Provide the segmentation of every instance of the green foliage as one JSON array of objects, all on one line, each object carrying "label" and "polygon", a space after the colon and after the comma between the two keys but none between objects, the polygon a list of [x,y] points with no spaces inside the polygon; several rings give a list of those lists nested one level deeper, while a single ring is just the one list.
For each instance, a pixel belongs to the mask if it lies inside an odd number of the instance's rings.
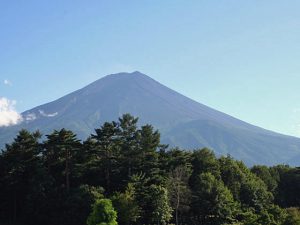
[{"label": "green foliage", "polygon": [[278,189],[277,191],[278,193],[276,197],[276,202],[278,202],[280,206],[287,207],[296,207],[300,206],[300,168],[285,168],[285,170],[280,172],[280,180],[278,185]]},{"label": "green foliage", "polygon": [[246,209],[248,210],[242,214],[243,218],[242,220],[243,224],[248,225],[284,225],[286,221],[286,217],[287,215],[285,211],[279,207],[274,205],[270,205],[269,207],[264,209],[259,213],[255,214],[253,210]]},{"label": "green foliage", "polygon": [[120,132],[118,124],[115,122],[110,123],[106,122],[99,129],[95,129],[96,135],[92,135],[92,139],[94,141],[91,152],[93,156],[91,162],[96,169],[96,173],[99,175],[99,173],[104,176],[97,176],[99,181],[99,177],[104,177],[105,188],[107,193],[110,193],[112,188],[114,188],[115,182],[114,178],[118,177],[119,172],[119,165],[118,161],[120,160],[120,149],[118,145],[119,141],[119,136],[118,136]]},{"label": "green foliage", "polygon": [[257,223],[258,217],[258,216],[255,212],[253,208],[246,208],[242,210],[237,216],[238,220],[242,223],[240,224],[247,225],[261,225]]},{"label": "green foliage", "polygon": [[221,177],[224,183],[229,189],[233,195],[234,199],[238,202],[244,207],[249,207],[254,208],[258,212],[266,207],[273,202],[273,197],[272,193],[268,191],[267,185],[259,178],[254,174],[241,162],[235,161],[229,156],[225,157],[222,157],[219,159],[221,171]]},{"label": "green foliage", "polygon": [[[85,224],[87,218],[91,210],[91,205],[95,203],[96,199],[102,198],[103,189],[89,186],[87,185],[83,185],[79,187],[71,189],[70,192],[65,192],[60,194],[54,193],[57,196],[53,196],[52,202],[50,202],[50,206],[47,205],[44,209],[44,214],[48,215],[47,224],[61,224],[68,225]],[[52,209],[53,205],[56,205],[57,209]]]},{"label": "green foliage", "polygon": [[278,182],[274,176],[272,176],[272,173],[271,169],[266,166],[260,166],[258,165],[251,168],[251,172],[255,174],[257,176],[262,180],[263,180],[266,185],[267,185],[268,191],[275,193],[275,192],[277,188]]},{"label": "green foliage", "polygon": [[166,145],[160,144],[160,133],[150,125],[138,126],[138,119],[126,114],[117,121],[107,122],[100,127],[85,141],[81,142],[72,131],[64,129],[52,132],[40,143],[41,133],[21,130],[13,142],[0,152],[0,224],[45,225],[85,225],[88,217],[88,224],[122,224],[126,225],[159,224],[193,224],[197,225],[208,224],[281,225],[299,225],[300,187],[300,169],[282,165],[272,167],[254,166],[251,170],[240,161],[235,160],[229,156],[217,158],[212,151],[206,148],[189,152],[177,148],[169,150]]},{"label": "green foliage", "polygon": [[92,211],[87,220],[87,225],[116,225],[118,224],[116,220],[117,218],[117,213],[114,209],[110,200],[108,199],[99,199],[101,200],[96,200],[92,207]]},{"label": "green foliage", "polygon": [[289,208],[285,211],[287,211],[287,217],[285,222],[284,225],[299,225],[300,223],[300,209],[298,208]]},{"label": "green foliage", "polygon": [[167,189],[161,186],[153,185],[151,185],[149,189],[149,195],[152,199],[151,203],[153,208],[152,215],[152,222],[159,224],[165,225],[169,222],[172,217],[172,209],[169,204],[168,193]]},{"label": "green foliage", "polygon": [[[47,184],[44,178],[44,171],[42,166],[42,162],[39,156],[41,149],[38,141],[41,135],[38,131],[33,133],[25,130],[21,130],[12,144],[6,145],[6,151],[2,151],[0,162],[0,189],[1,187],[0,196],[0,218],[4,220],[9,220],[6,222],[18,223],[26,212],[23,213],[24,209],[24,205],[30,204],[31,202],[35,201],[38,196],[43,197],[43,186]],[[44,185],[40,187],[35,187],[36,184]],[[28,198],[30,194],[30,198]]]},{"label": "green foliage", "polygon": [[160,141],[160,135],[158,131],[154,129],[151,125],[144,125],[146,126],[142,126],[139,132],[139,154],[137,154],[138,159],[139,158],[137,171],[145,173],[145,175],[153,179],[153,182],[161,182],[162,178],[160,176],[160,171],[158,157],[159,159],[158,150],[161,146]]},{"label": "green foliage", "polygon": [[245,179],[246,175],[244,172],[245,170],[244,165],[236,161],[229,156],[225,157],[224,156],[219,159],[220,168],[221,172],[221,178],[225,185],[228,187],[232,194],[235,200],[238,201],[240,200],[241,185],[243,180]]},{"label": "green foliage", "polygon": [[193,170],[190,181],[191,186],[193,187],[196,181],[199,174],[209,172],[218,179],[220,178],[220,166],[217,159],[212,151],[206,148],[203,149],[194,151],[192,157],[192,166]]},{"label": "green foliage", "polygon": [[273,199],[273,197],[272,193],[268,192],[265,183],[254,175],[250,173],[249,173],[247,177],[243,180],[241,184],[240,197],[240,202],[247,207],[252,207],[258,212],[262,210],[272,203]]},{"label": "green foliage", "polygon": [[171,205],[175,212],[175,221],[176,225],[180,223],[180,217],[188,212],[190,208],[191,195],[191,191],[189,187],[188,183],[190,176],[190,168],[185,166],[179,166],[174,169],[174,170],[170,172],[168,179],[168,183],[169,197]]},{"label": "green foliage", "polygon": [[76,163],[80,154],[81,145],[80,141],[76,138],[76,134],[69,130],[62,129],[59,131],[55,130],[52,134],[46,135],[47,139],[43,145],[44,149],[43,148],[45,162],[47,169],[54,180],[57,184],[59,186],[66,189],[66,191],[69,191],[72,185],[72,181],[74,176],[73,171]]},{"label": "green foliage", "polygon": [[118,214],[118,223],[126,225],[130,225],[132,223],[136,222],[137,220],[140,216],[140,208],[137,203],[135,195],[135,191],[133,185],[129,183],[124,193],[116,192],[112,197],[112,202],[115,209],[117,210]]},{"label": "green foliage", "polygon": [[222,224],[234,221],[235,214],[237,209],[237,206],[229,189],[224,186],[223,182],[215,178],[215,176],[208,172],[202,173],[197,177],[193,190],[192,209],[195,216],[199,218],[199,223],[210,224]]}]

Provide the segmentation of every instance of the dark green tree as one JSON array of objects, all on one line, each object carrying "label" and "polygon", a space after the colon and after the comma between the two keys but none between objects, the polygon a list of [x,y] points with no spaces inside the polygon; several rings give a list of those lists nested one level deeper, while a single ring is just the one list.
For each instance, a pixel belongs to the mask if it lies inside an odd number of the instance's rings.
[{"label": "dark green tree", "polygon": [[277,192],[276,201],[279,205],[286,208],[291,207],[299,207],[300,205],[300,168],[281,168],[281,171],[279,171],[280,175],[280,180],[278,184],[278,188]]},{"label": "dark green tree", "polygon": [[172,209],[170,206],[168,191],[166,188],[161,185],[153,184],[151,179],[148,178],[142,173],[136,174],[132,176],[130,181],[132,184],[135,190],[137,202],[140,209],[141,215],[138,221],[138,224],[154,224],[152,223],[161,224],[165,224],[171,219],[172,215]]},{"label": "dark green tree", "polygon": [[160,147],[160,135],[158,131],[154,131],[153,127],[150,125],[146,125],[141,127],[139,131],[138,139],[138,143],[139,151],[136,157],[138,157],[137,164],[138,162],[137,171],[138,172],[143,172],[144,174],[155,182],[160,182],[162,179],[160,175],[161,174],[159,166],[159,162],[158,160],[159,156],[158,152]]},{"label": "dark green tree", "polygon": [[[0,152],[0,224],[47,225],[85,225],[89,214],[89,223],[98,224],[128,224],[193,224],[278,225],[299,225],[300,187],[300,169],[283,165],[270,167],[262,166],[255,166],[250,169],[242,162],[235,160],[229,156],[217,158],[211,150],[205,148],[191,152],[176,148],[168,150],[166,145],[161,145],[159,132],[150,125],[138,126],[138,120],[127,113],[116,122],[105,123],[82,144],[73,132],[65,129],[53,132],[47,136],[43,143],[39,143],[40,132],[20,131],[16,138]],[[110,198],[118,214],[116,221],[116,212],[108,199],[98,203],[105,197]]]},{"label": "dark green tree", "polygon": [[241,202],[243,206],[249,207],[253,207],[256,211],[257,212],[259,212],[264,209],[268,207],[267,206],[271,204],[273,200],[273,196],[272,193],[267,190],[267,187],[265,183],[253,174],[249,173],[246,178],[242,181],[241,185],[240,196],[240,202]]},{"label": "dark green tree", "polygon": [[223,182],[215,178],[215,176],[208,172],[202,173],[197,177],[193,191],[192,196],[192,211],[194,215],[194,220],[201,224],[213,224],[215,225],[229,223],[234,222],[237,209],[237,205],[233,198],[231,192],[224,186]]},{"label": "dark green tree", "polygon": [[221,172],[221,176],[222,180],[226,186],[231,192],[235,200],[236,201],[240,202],[240,194],[242,181],[246,178],[245,170],[245,166],[242,163],[235,160],[231,157],[229,156],[225,157],[223,156],[219,159],[219,163]]},{"label": "dark green tree", "polygon": [[128,181],[131,175],[135,174],[137,172],[136,168],[139,163],[138,161],[139,159],[138,155],[140,154],[140,150],[138,146],[139,133],[138,130],[137,126],[138,118],[133,117],[129,114],[124,114],[120,119],[119,117],[120,135],[119,141],[120,145],[121,161],[122,176]]},{"label": "dark green tree", "polygon": [[[41,148],[39,142],[41,135],[38,131],[32,133],[26,130],[21,130],[11,144],[7,144],[5,149],[1,155],[1,171],[0,184],[1,190],[0,194],[1,200],[1,204],[3,207],[0,211],[0,219],[1,217],[8,222],[21,222],[26,220],[26,210],[24,210],[24,206],[29,204],[30,200],[28,196],[34,197],[32,195],[36,190],[36,195],[42,194],[40,188],[35,186],[43,176],[39,176],[42,169],[42,163],[40,157]],[[37,205],[32,207],[38,207]]]},{"label": "dark green tree", "polygon": [[132,184],[130,183],[129,183],[124,193],[122,193],[118,192],[113,195],[111,199],[114,207],[117,210],[118,214],[118,220],[117,218],[118,223],[126,225],[129,225],[136,222],[140,216],[140,208],[137,203],[135,190]]},{"label": "dark green tree", "polygon": [[44,145],[44,149],[43,154],[45,158],[45,164],[49,172],[54,179],[57,186],[64,187],[67,192],[69,192],[71,187],[71,179],[76,176],[73,172],[75,164],[77,163],[77,158],[80,154],[80,151],[82,148],[80,141],[76,138],[76,134],[69,130],[62,129],[59,131],[55,130],[54,132],[49,135],[46,135],[47,139]]},{"label": "dark green tree", "polygon": [[273,197],[272,193],[268,191],[267,185],[259,178],[248,169],[242,162],[234,160],[229,156],[226,157],[221,157],[219,160],[221,173],[221,177],[224,183],[229,189],[233,195],[235,201],[239,202],[242,206],[246,208],[250,207],[254,208],[256,212],[259,212],[273,202]]},{"label": "dark green tree", "polygon": [[169,173],[178,167],[185,167],[189,170],[192,171],[192,164],[191,164],[193,156],[193,153],[189,151],[185,151],[178,148],[174,148],[166,151],[162,151],[164,150],[159,151],[160,155],[161,155],[160,158],[161,169],[164,170],[165,170],[166,174],[164,175],[169,175]]},{"label": "dark green tree", "polygon": [[192,155],[192,165],[193,171],[191,175],[190,182],[192,189],[195,183],[198,178],[199,174],[209,172],[217,179],[221,178],[220,177],[220,168],[219,163],[214,153],[210,150],[206,148],[202,148],[204,149],[194,151]]},{"label": "dark green tree", "polygon": [[65,191],[58,192],[54,192],[50,193],[47,197],[46,207],[43,208],[42,214],[46,216],[43,221],[32,223],[35,224],[41,224],[50,225],[54,224],[63,225],[82,225],[86,224],[86,220],[90,213],[92,204],[94,204],[96,200],[103,198],[103,189],[98,187],[93,187],[86,185],[82,185],[75,188],[71,188],[69,192],[63,192]]},{"label": "dark green tree", "polygon": [[267,185],[268,191],[269,191],[274,194],[275,194],[278,185],[278,181],[275,176],[273,176],[271,169],[266,166],[256,165],[251,168],[251,172],[255,174],[257,176],[262,180],[263,180],[266,185]]},{"label": "dark green tree", "polygon": [[[112,186],[112,182],[114,178],[118,178],[119,170],[119,166],[118,162],[120,159],[119,135],[120,131],[117,122],[111,122],[111,123],[105,122],[99,129],[95,129],[96,133],[95,135],[92,135],[92,140],[94,140],[94,147],[93,156],[90,160],[95,164],[96,168],[100,168],[103,170],[99,173],[104,175],[105,182],[104,186],[107,193],[111,193]],[[114,185],[115,190],[117,185]],[[98,173],[98,177],[100,177]]]}]

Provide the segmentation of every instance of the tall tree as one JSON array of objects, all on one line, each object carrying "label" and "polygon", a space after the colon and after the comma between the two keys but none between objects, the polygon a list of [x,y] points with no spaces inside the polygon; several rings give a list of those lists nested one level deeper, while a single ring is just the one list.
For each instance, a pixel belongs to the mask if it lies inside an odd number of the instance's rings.
[{"label": "tall tree", "polygon": [[42,166],[40,158],[40,152],[41,150],[39,142],[41,135],[39,131],[31,133],[26,130],[21,130],[17,136],[11,144],[7,144],[5,151],[2,152],[1,157],[1,163],[5,163],[1,167],[1,175],[0,180],[2,185],[5,184],[0,194],[2,200],[5,205],[1,214],[14,223],[21,220],[24,213],[23,207],[26,203],[27,196],[31,193],[33,187],[32,185],[37,177]]},{"label": "tall tree", "polygon": [[165,225],[171,220],[172,216],[172,209],[169,204],[168,193],[167,189],[161,186],[155,185],[151,185],[149,188],[149,193],[148,197],[151,197],[152,209],[153,207],[152,214],[152,222],[156,223],[158,225],[163,224],[161,225]]},{"label": "tall tree", "polygon": [[116,177],[119,169],[117,168],[119,167],[118,162],[120,153],[119,142],[119,135],[120,131],[119,126],[115,121],[110,123],[106,122],[99,129],[95,129],[96,133],[95,135],[92,135],[92,139],[95,140],[94,147],[94,159],[98,165],[98,167],[103,167],[105,182],[105,189],[107,193],[111,193],[111,187],[112,177]]},{"label": "tall tree", "polygon": [[209,172],[217,179],[221,178],[220,177],[220,166],[218,161],[214,153],[210,150],[206,148],[202,148],[204,149],[194,151],[192,155],[192,165],[193,171],[190,180],[190,184],[192,188],[198,178],[199,174]]},{"label": "tall tree", "polygon": [[197,177],[193,191],[192,206],[195,220],[202,224],[210,224],[219,225],[232,222],[235,220],[235,216],[237,208],[237,204],[235,203],[232,195],[230,191],[224,186],[223,182],[215,178],[215,176],[208,172],[202,173]]},{"label": "tall tree", "polygon": [[120,119],[119,117],[120,133],[120,149],[122,157],[122,165],[121,165],[124,178],[128,180],[131,175],[132,175],[136,172],[135,169],[138,164],[137,161],[138,157],[137,156],[140,152],[139,153],[138,142],[138,137],[139,133],[137,130],[137,126],[138,118],[133,117],[129,114],[124,114]]},{"label": "tall tree", "polygon": [[235,201],[240,201],[240,199],[241,185],[243,180],[246,179],[245,169],[246,169],[244,165],[239,162],[235,160],[230,156],[221,156],[219,160],[220,169],[221,173],[221,178],[224,183],[229,189],[234,197]]},{"label": "tall tree", "polygon": [[260,179],[253,174],[249,172],[246,177],[241,183],[240,197],[240,201],[244,206],[248,207],[252,207],[257,211],[255,212],[259,212],[264,209],[270,204],[271,204],[273,200],[273,196],[272,193],[267,190],[267,187],[265,183]]},{"label": "tall tree", "polygon": [[251,172],[255,174],[257,176],[262,180],[263,180],[266,185],[267,185],[268,191],[273,192],[271,193],[275,194],[278,184],[278,182],[276,178],[272,173],[272,170],[266,166],[256,165],[251,168]]},{"label": "tall tree", "polygon": [[278,192],[277,201],[281,206],[286,207],[299,207],[300,205],[300,191],[299,193],[300,187],[300,168],[290,168],[280,172],[280,179],[278,187]]},{"label": "tall tree", "polygon": [[174,170],[170,172],[168,179],[168,186],[171,206],[175,209],[175,219],[176,225],[180,224],[179,223],[179,213],[182,214],[186,212],[188,212],[191,198],[191,192],[189,188],[188,183],[190,175],[190,171],[191,172],[189,168],[184,166],[179,166],[174,169]]},{"label": "tall tree", "polygon": [[67,192],[70,192],[72,171],[77,159],[79,152],[81,148],[81,142],[76,138],[76,134],[69,130],[62,129],[59,131],[55,130],[52,134],[46,135],[47,139],[44,145],[44,153],[46,165],[50,173],[54,178],[58,185],[61,185],[65,187]]},{"label": "tall tree", "polygon": [[158,131],[154,131],[153,127],[150,125],[146,125],[141,127],[139,131],[138,142],[139,151],[136,156],[138,161],[135,163],[138,163],[137,172],[142,172],[148,177],[159,182],[160,182],[161,178],[160,175],[160,171],[158,159],[159,155],[158,156],[158,151],[161,146],[160,143],[160,135]]},{"label": "tall tree", "polygon": [[113,205],[114,206],[118,213],[118,218],[117,220],[120,224],[129,225],[136,222],[140,217],[140,211],[141,211],[136,198],[136,192],[134,188],[133,184],[129,183],[124,193],[117,192],[111,197]]}]

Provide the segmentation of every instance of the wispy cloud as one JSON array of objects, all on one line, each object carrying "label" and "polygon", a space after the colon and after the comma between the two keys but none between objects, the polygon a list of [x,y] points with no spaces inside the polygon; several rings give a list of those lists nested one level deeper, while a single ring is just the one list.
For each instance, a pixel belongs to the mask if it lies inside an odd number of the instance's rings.
[{"label": "wispy cloud", "polygon": [[26,121],[32,121],[36,119],[37,117],[35,113],[30,113],[24,116],[24,117]]},{"label": "wispy cloud", "polygon": [[22,122],[23,118],[22,117],[15,109],[16,101],[14,100],[10,100],[4,97],[0,97],[0,127],[5,126],[9,126],[18,124],[18,123]]},{"label": "wispy cloud", "polygon": [[12,82],[10,80],[6,79],[3,81],[4,84],[8,86],[12,86]]},{"label": "wispy cloud", "polygon": [[39,112],[42,116],[47,117],[53,117],[58,115],[58,112],[50,113],[48,114],[43,111],[44,110],[39,110]]}]

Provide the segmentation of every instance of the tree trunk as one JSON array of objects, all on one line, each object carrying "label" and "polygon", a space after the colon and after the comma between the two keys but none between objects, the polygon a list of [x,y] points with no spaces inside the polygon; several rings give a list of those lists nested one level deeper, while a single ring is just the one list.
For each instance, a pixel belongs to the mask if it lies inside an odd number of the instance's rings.
[{"label": "tree trunk", "polygon": [[70,189],[70,179],[69,177],[70,173],[69,162],[70,154],[69,150],[66,150],[66,166],[65,170],[66,174],[66,188],[68,193]]},{"label": "tree trunk", "polygon": [[16,189],[14,192],[14,200],[13,215],[13,223],[16,223],[17,217],[17,202]]},{"label": "tree trunk", "polygon": [[178,192],[177,195],[178,193],[177,197],[177,201],[175,213],[176,225],[178,225],[178,211],[180,203],[180,196]]},{"label": "tree trunk", "polygon": [[110,168],[109,167],[111,166],[108,165],[108,168],[105,168],[105,174],[106,188],[106,192],[109,193],[110,193]]}]

